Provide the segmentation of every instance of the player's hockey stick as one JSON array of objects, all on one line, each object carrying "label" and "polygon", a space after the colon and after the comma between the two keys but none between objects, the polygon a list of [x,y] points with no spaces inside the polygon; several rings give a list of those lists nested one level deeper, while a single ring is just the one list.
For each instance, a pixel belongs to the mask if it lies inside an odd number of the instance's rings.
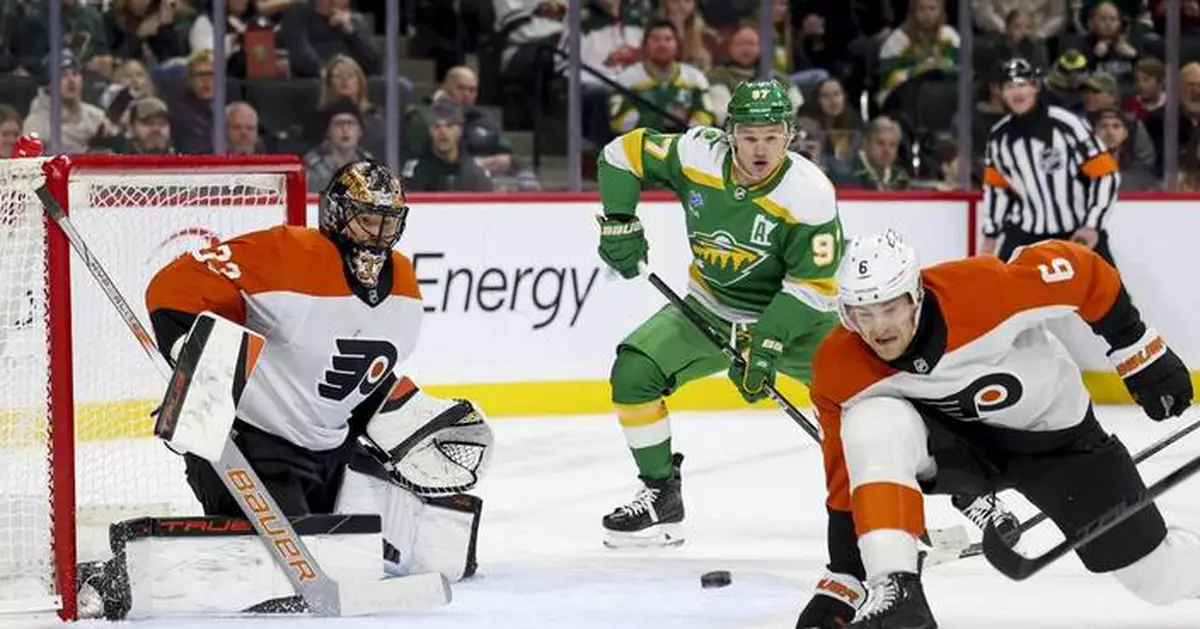
[{"label": "player's hockey stick", "polygon": [[[671,288],[658,276],[643,266],[638,267],[647,277],[649,282],[725,355],[735,365],[741,368],[745,367],[745,360],[734,348],[730,346],[714,328],[697,313]],[[819,427],[800,411],[770,383],[766,383],[764,388],[767,394],[787,415],[819,444],[821,440]]]},{"label": "player's hockey stick", "polygon": [[[390,609],[388,601],[404,599],[406,594],[428,593],[429,575],[369,583],[355,583],[352,589],[344,591],[325,573],[230,436],[226,436],[224,448],[218,460],[210,463],[247,518],[251,522],[271,556],[315,615],[324,616],[352,615]],[[46,211],[63,232],[71,246],[82,259],[99,286],[138,341],[163,379],[170,383],[173,377],[155,343],[101,263],[93,254],[49,189],[44,185],[35,190]],[[439,596],[429,602],[430,606],[450,602],[449,584],[443,576],[434,574],[439,578]]]},{"label": "player's hockey stick", "polygon": [[[1135,465],[1141,463],[1191,433],[1200,428],[1200,420],[1197,420],[1169,434],[1137,453],[1133,458]],[[1044,512],[1040,512],[1019,525],[1019,532],[1023,534],[1047,520],[1048,516]],[[962,559],[977,556],[984,553],[983,542],[977,542],[967,547],[958,558]]]},{"label": "player's hockey stick", "polygon": [[1094,540],[1150,505],[1163,494],[1200,471],[1200,456],[1194,458],[1153,484],[1138,495],[1125,500],[1074,533],[1066,536],[1064,540],[1043,554],[1033,557],[1023,556],[1005,543],[993,523],[989,523],[984,532],[983,545],[985,557],[998,571],[1013,580],[1024,580],[1048,566],[1067,554]]}]

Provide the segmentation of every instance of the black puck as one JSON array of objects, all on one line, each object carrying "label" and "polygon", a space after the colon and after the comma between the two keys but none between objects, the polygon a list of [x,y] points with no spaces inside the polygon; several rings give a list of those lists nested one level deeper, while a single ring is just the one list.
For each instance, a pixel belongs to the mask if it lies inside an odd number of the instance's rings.
[{"label": "black puck", "polygon": [[730,585],[731,581],[731,575],[729,571],[723,570],[718,570],[705,573],[701,577],[701,584],[703,588],[720,588]]}]

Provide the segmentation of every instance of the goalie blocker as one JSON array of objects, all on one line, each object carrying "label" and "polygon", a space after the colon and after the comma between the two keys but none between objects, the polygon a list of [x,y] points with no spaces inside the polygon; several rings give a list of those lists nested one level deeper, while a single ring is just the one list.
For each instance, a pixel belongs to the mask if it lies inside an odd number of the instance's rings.
[{"label": "goalie blocker", "polygon": [[[174,354],[179,364],[161,409],[154,432],[188,460],[188,481],[208,517],[239,519],[243,516],[219,477],[203,461],[219,451],[227,434],[232,437],[289,519],[326,514],[379,514],[375,542],[362,538],[370,527],[329,527],[328,531],[312,533],[319,540],[339,540],[349,544],[304,541],[331,554],[334,566],[349,559],[364,571],[345,576],[343,590],[353,589],[355,580],[438,573],[453,581],[472,575],[475,569],[475,546],[482,501],[463,492],[472,489],[488,468],[492,436],[482,413],[467,401],[438,399],[423,393],[411,380],[392,377],[350,417],[351,435],[344,446],[324,453],[307,450],[235,418],[237,403],[263,346],[261,337],[236,324],[207,312],[198,316],[185,343]],[[282,571],[223,535],[196,535],[188,539],[192,557],[204,557],[203,581],[226,580],[239,583],[260,600],[267,598],[243,578],[248,564],[264,565],[274,574]],[[133,614],[140,610],[138,592],[151,591],[141,586],[178,578],[171,562],[149,562],[145,568],[127,569],[128,584],[119,591],[131,593]],[[219,588],[204,594],[203,612],[240,612],[249,606],[244,594],[219,600],[223,593],[242,594],[239,588]],[[168,527],[134,528],[149,534],[135,537],[179,548],[180,535],[167,535]],[[119,566],[113,564],[97,571],[111,578]],[[252,532],[246,528],[242,537],[252,546]],[[193,523],[188,530],[201,531],[201,525]],[[131,544],[126,540],[124,556],[128,557]],[[147,609],[151,615],[165,610]]]}]

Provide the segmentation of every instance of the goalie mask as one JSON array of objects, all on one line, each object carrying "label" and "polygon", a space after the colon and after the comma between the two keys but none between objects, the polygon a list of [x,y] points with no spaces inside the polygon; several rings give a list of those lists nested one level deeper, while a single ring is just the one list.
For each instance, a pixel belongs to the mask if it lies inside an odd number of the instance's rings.
[{"label": "goalie mask", "polygon": [[384,165],[370,160],[358,160],[338,169],[320,199],[319,212],[320,230],[337,245],[350,272],[365,287],[374,287],[393,247],[398,241],[404,230],[408,209],[402,184]]},{"label": "goalie mask", "polygon": [[426,395],[406,378],[397,383],[389,399],[367,424],[366,434],[377,445],[388,453],[391,462],[387,467],[391,480],[412,493],[424,497],[446,496],[465,492],[474,487],[486,472],[490,462],[493,436],[482,412],[467,400],[446,400]]}]

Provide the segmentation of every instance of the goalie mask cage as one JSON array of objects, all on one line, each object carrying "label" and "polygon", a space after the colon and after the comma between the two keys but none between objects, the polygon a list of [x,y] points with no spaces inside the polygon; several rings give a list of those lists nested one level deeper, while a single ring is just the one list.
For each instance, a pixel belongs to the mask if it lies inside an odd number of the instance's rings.
[{"label": "goalie mask cage", "polygon": [[0,613],[54,613],[68,620],[76,617],[76,562],[108,558],[108,523],[139,516],[200,512],[186,484],[182,460],[151,435],[151,411],[160,399],[163,386],[141,349],[38,200],[34,191],[45,182],[86,242],[147,327],[143,293],[152,275],[175,257],[229,237],[283,223],[306,224],[304,169],[298,158],[282,156],[80,156],[54,160],[39,158],[0,161],[0,449]]}]

